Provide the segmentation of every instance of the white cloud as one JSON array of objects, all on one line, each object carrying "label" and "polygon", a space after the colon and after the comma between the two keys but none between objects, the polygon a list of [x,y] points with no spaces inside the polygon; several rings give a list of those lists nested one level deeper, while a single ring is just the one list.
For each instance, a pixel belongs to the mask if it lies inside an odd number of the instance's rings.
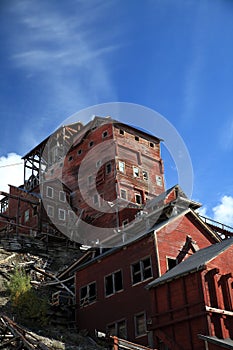
[{"label": "white cloud", "polygon": [[19,155],[15,153],[10,153],[6,156],[1,156],[0,159],[0,191],[8,192],[9,190],[8,184],[15,185],[17,186],[22,185],[23,181],[23,162],[20,155]]},{"label": "white cloud", "polygon": [[203,206],[202,207],[197,210],[197,211],[199,215],[207,217],[207,208]]},{"label": "white cloud", "polygon": [[231,196],[224,195],[221,199],[221,200],[220,204],[219,204],[213,208],[214,218],[214,220],[218,221],[222,223],[233,227],[233,197]]}]

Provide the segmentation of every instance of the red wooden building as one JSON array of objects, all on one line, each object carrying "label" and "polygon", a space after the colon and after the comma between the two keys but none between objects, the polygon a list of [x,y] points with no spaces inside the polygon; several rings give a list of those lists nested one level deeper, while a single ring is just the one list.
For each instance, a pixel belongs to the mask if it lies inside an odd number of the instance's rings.
[{"label": "red wooden building", "polygon": [[[95,329],[115,335],[146,346],[153,346],[153,333],[147,331],[147,324],[151,319],[151,310],[152,306],[148,291],[145,287],[149,282],[162,274],[202,248],[220,241],[220,237],[210,230],[194,211],[195,203],[189,202],[190,207],[185,209],[182,204],[187,203],[187,198],[182,199],[183,193],[174,186],[163,199],[163,207],[158,218],[155,211],[148,215],[149,220],[154,221],[153,229],[146,230],[146,221],[144,217],[134,226],[139,230],[144,230],[144,234],[121,247],[109,250],[77,268],[76,275],[76,321],[79,329],[87,329],[93,333]],[[130,232],[135,230],[130,227],[127,227]],[[168,202],[169,197],[173,199]]]},{"label": "red wooden building", "polygon": [[200,250],[178,265],[171,270],[149,283],[148,288],[150,289],[151,299],[150,321],[148,325],[148,330],[153,333],[154,345],[159,349],[184,350],[219,350],[224,348],[233,349],[233,278],[232,274],[233,258],[233,238],[231,238],[210,246]]}]

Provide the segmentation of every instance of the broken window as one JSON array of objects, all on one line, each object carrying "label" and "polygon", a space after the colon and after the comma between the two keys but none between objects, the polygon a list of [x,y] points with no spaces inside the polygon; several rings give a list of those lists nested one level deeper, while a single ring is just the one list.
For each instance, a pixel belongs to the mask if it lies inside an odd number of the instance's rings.
[{"label": "broken window", "polygon": [[110,174],[112,170],[112,165],[110,162],[106,164],[106,169],[105,167],[106,174]]},{"label": "broken window", "polygon": [[139,141],[139,137],[137,136],[135,136],[135,140],[138,141]]},{"label": "broken window", "polygon": [[78,155],[81,155],[82,153],[82,149],[79,149],[77,152]]},{"label": "broken window", "polygon": [[120,135],[124,135],[124,130],[120,129],[119,131]]},{"label": "broken window", "polygon": [[92,147],[94,145],[94,141],[90,141],[89,146],[90,147]]},{"label": "broken window", "polygon": [[139,171],[138,167],[133,167],[133,176],[135,177],[139,177]]},{"label": "broken window", "polygon": [[123,161],[119,161],[119,171],[123,173],[125,172],[125,163]]},{"label": "broken window", "polygon": [[54,194],[54,189],[52,187],[48,186],[47,185],[46,192],[46,196],[50,198],[53,198]]},{"label": "broken window", "polygon": [[127,191],[125,189],[121,189],[120,192],[120,194],[121,198],[126,200],[127,198]]},{"label": "broken window", "polygon": [[123,227],[127,226],[128,222],[129,224],[129,219],[126,219],[122,221],[122,225]]},{"label": "broken window", "polygon": [[103,138],[107,137],[108,133],[109,132],[105,131],[102,133],[102,138]]},{"label": "broken window", "polygon": [[120,291],[123,290],[122,271],[120,270],[110,274],[112,275],[105,276],[105,295],[108,296]]},{"label": "broken window", "polygon": [[152,277],[152,273],[151,258],[149,257],[146,258],[141,260],[131,265],[132,283],[135,284],[143,281],[147,279]]},{"label": "broken window", "polygon": [[161,187],[162,185],[162,177],[158,175],[156,175],[156,181],[157,185]]},{"label": "broken window", "polygon": [[126,339],[127,337],[126,321],[124,320],[120,320],[122,321],[117,321],[113,323],[108,325],[106,330],[109,335],[116,336],[122,339]]},{"label": "broken window", "polygon": [[143,173],[143,178],[144,180],[148,180],[148,172],[144,170],[142,173]]},{"label": "broken window", "polygon": [[64,221],[66,217],[66,211],[64,209],[60,209],[60,207],[58,211],[58,216],[59,220],[63,220]]},{"label": "broken window", "polygon": [[100,167],[102,162],[100,161],[102,160],[98,160],[96,163],[96,168],[99,168]]},{"label": "broken window", "polygon": [[154,143],[150,142],[150,147],[153,148],[154,148]]},{"label": "broken window", "polygon": [[135,194],[135,200],[137,204],[142,204],[142,199],[141,194]]},{"label": "broken window", "polygon": [[63,202],[65,202],[66,197],[65,196],[65,192],[63,191],[59,191],[59,200]]},{"label": "broken window", "polygon": [[86,305],[90,304],[96,301],[96,282],[93,282],[89,284],[80,288],[80,306],[82,307]]},{"label": "broken window", "polygon": [[134,319],[135,323],[135,336],[137,337],[145,335],[147,330],[146,327],[146,317],[144,312],[136,315],[135,315]]},{"label": "broken window", "polygon": [[167,266],[168,270],[169,270],[176,266],[177,265],[176,258],[173,258],[167,257]]}]

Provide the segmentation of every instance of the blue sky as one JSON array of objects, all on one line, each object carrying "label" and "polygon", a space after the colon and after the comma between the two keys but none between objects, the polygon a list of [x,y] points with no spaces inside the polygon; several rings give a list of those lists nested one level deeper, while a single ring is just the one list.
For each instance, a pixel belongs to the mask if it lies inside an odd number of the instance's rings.
[{"label": "blue sky", "polygon": [[[233,0],[116,0],[109,1],[95,0],[69,0],[61,2],[54,0],[2,0],[0,4],[1,31],[0,36],[1,51],[0,60],[1,65],[0,96],[1,109],[0,178],[1,190],[8,182],[18,184],[22,182],[21,166],[7,166],[20,162],[20,157],[51,133],[54,129],[68,117],[81,109],[100,103],[119,101],[139,104],[157,111],[165,117],[174,126],[181,136],[189,151],[193,166],[194,178],[192,199],[202,202],[205,214],[233,226],[233,97]],[[166,176],[168,187],[176,184],[177,178],[173,163],[164,150]],[[151,122],[143,119],[136,122],[150,131]]]}]

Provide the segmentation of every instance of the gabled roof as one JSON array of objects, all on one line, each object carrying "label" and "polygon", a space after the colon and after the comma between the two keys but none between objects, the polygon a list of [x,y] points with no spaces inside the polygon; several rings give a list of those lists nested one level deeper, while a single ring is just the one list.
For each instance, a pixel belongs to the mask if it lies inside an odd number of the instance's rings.
[{"label": "gabled roof", "polygon": [[230,248],[233,244],[233,237],[220,242],[199,250],[188,258],[158,278],[148,284],[147,288],[149,289],[178,278],[189,273],[195,272],[199,270],[203,270],[206,264],[225,251]]}]

